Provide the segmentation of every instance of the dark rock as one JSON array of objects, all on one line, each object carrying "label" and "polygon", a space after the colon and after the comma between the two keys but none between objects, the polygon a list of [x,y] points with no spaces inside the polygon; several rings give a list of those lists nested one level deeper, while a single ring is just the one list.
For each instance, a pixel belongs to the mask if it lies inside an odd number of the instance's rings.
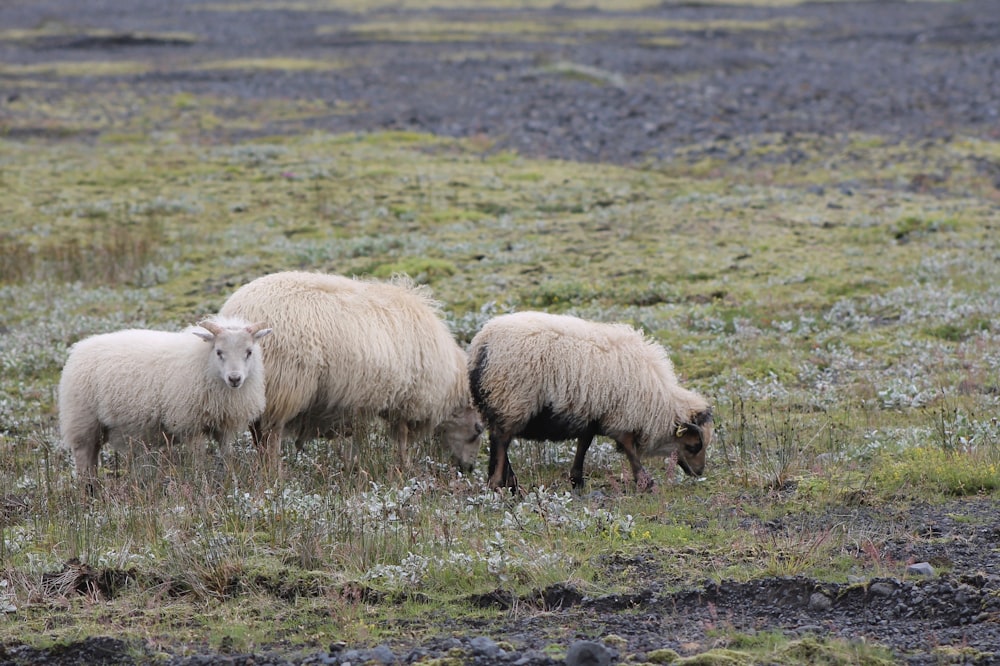
[{"label": "dark rock", "polygon": [[869,587],[869,591],[872,595],[882,597],[889,597],[896,593],[896,588],[892,584],[885,582],[874,582]]},{"label": "dark rock", "polygon": [[474,654],[483,656],[489,659],[495,658],[500,654],[501,650],[495,641],[487,637],[481,636],[472,639],[469,644]]},{"label": "dark rock", "polygon": [[609,666],[612,654],[602,644],[591,641],[577,641],[569,647],[565,660],[567,666]]},{"label": "dark rock", "polygon": [[821,592],[814,592],[809,599],[809,609],[816,611],[827,611],[832,608],[833,604],[830,598]]},{"label": "dark rock", "polygon": [[935,572],[932,566],[927,561],[910,565],[906,568],[906,572],[909,574],[927,577],[933,577]]},{"label": "dark rock", "polygon": [[396,657],[392,650],[387,646],[383,645],[379,645],[371,650],[370,656],[370,660],[374,660],[382,664],[391,664],[396,661]]}]

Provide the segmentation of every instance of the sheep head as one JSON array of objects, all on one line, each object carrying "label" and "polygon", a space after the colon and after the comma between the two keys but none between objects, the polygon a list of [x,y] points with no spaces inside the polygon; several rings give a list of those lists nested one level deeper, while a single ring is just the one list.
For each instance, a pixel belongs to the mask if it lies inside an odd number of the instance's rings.
[{"label": "sheep head", "polygon": [[677,463],[685,473],[691,476],[700,476],[704,470],[706,459],[706,451],[713,438],[713,423],[711,410],[692,413],[689,420],[678,424],[672,436],[674,447],[677,453]]},{"label": "sheep head", "polygon": [[198,323],[198,328],[189,329],[194,335],[213,345],[212,355],[214,372],[218,373],[223,382],[230,388],[237,389],[243,385],[249,375],[263,371],[259,356],[258,340],[272,332],[261,323],[235,327],[224,327],[218,321],[205,320]]},{"label": "sheep head", "polygon": [[466,473],[471,472],[481,447],[481,437],[484,427],[477,411],[471,404],[467,404],[454,412],[436,428],[435,434],[443,446],[450,455],[453,463],[461,470]]}]

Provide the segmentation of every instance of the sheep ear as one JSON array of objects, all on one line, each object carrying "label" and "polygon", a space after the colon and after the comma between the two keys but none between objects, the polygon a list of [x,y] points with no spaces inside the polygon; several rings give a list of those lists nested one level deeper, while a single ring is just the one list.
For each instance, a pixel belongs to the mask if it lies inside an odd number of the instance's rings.
[{"label": "sheep ear", "polygon": [[192,330],[191,332],[203,340],[210,343],[214,342],[215,338],[215,335],[211,333],[207,333],[203,331],[197,330]]},{"label": "sheep ear", "polygon": [[675,436],[683,445],[700,448],[706,444],[705,440],[707,431],[710,441],[711,435],[713,418],[710,409],[690,414],[690,420],[678,424],[675,431]]},{"label": "sheep ear", "polygon": [[700,438],[701,434],[701,427],[694,423],[687,422],[685,423],[679,423],[676,428],[675,432],[675,436],[677,439],[690,438]]},{"label": "sheep ear", "polygon": [[260,321],[255,324],[250,324],[247,328],[247,333],[253,336],[253,340],[259,340],[263,337],[271,332],[270,328],[264,328],[268,325],[261,321]]}]

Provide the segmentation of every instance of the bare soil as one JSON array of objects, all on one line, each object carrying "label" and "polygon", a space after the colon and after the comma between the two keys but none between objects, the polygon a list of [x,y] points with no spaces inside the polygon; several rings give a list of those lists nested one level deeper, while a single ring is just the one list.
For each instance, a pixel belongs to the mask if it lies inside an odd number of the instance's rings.
[{"label": "bare soil", "polygon": [[[26,97],[55,104],[68,97],[126,88],[140,97],[189,93],[218,98],[220,118],[260,100],[321,100],[326,103],[303,118],[261,117],[255,126],[206,128],[198,138],[209,143],[316,129],[330,132],[408,130],[492,140],[493,150],[512,149],[524,155],[631,164],[668,159],[677,148],[705,141],[724,142],[759,133],[836,135],[856,131],[912,143],[961,135],[1000,140],[1000,0],[949,2],[834,2],[775,8],[670,4],[640,12],[642,17],[690,22],[693,28],[663,34],[676,42],[653,44],[635,31],[573,29],[543,37],[485,29],[474,42],[436,37],[413,42],[400,32],[353,32],[363,16],[334,11],[284,10],[204,11],[195,0],[135,0],[126,4],[103,0],[6,0],[0,7],[2,29],[59,27],[37,38],[0,40],[0,62],[10,66],[47,62],[138,60],[157,64],[141,73],[96,77],[0,74],[0,125],[12,137],[90,140],[87,131],[68,137],[45,123],[9,123],[11,104]],[[709,581],[695,569],[686,581],[662,580],[653,561],[607,562],[607,567],[629,566],[638,573],[631,594],[591,599],[567,584],[516,601],[499,592],[473,601],[536,612],[511,612],[504,624],[481,627],[452,622],[448,633],[506,640],[516,651],[469,658],[469,662],[558,663],[541,651],[559,634],[591,639],[615,633],[624,642],[612,648],[613,659],[704,642],[725,630],[830,636],[891,646],[901,663],[1000,663],[1000,511],[994,498],[971,498],[940,506],[915,502],[889,512],[856,506],[849,518],[899,526],[922,539],[902,542],[886,561],[928,562],[939,572],[931,578],[873,579],[836,585],[806,578],[767,578],[745,583]],[[0,664],[134,663],[142,651],[104,636],[44,651],[13,645],[0,647]],[[472,1],[461,10],[385,11],[378,19],[390,21],[432,17],[482,23],[620,18],[591,9],[479,10]],[[196,69],[192,65],[230,58],[308,58],[341,63],[331,71]],[[443,654],[463,640],[450,638],[419,645],[393,645],[399,661]],[[175,663],[283,663],[292,657],[205,655]],[[296,659],[296,663],[339,663],[341,649]],[[770,29],[742,29],[737,21],[769,21]],[[195,40],[170,36],[189,32]]]}]

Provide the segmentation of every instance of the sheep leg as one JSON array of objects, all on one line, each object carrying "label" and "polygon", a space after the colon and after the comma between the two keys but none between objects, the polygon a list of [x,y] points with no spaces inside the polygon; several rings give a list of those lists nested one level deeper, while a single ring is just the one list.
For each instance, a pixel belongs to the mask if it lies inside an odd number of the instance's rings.
[{"label": "sheep leg", "polygon": [[262,444],[263,440],[263,434],[261,420],[259,418],[250,423],[249,428],[254,446],[259,448]]},{"label": "sheep leg", "polygon": [[616,441],[618,443],[628,459],[637,487],[640,491],[647,491],[652,490],[655,485],[653,478],[644,468],[640,460],[635,444],[635,438],[634,433],[628,433],[617,438]]},{"label": "sheep leg", "polygon": [[584,487],[583,468],[586,454],[594,439],[595,434],[587,433],[578,439],[576,452],[570,473],[571,484],[573,488],[580,488]]},{"label": "sheep leg", "polygon": [[273,475],[276,477],[281,475],[281,447],[283,432],[283,426],[273,426],[262,428],[262,445],[259,452],[265,473]]},{"label": "sheep leg", "polygon": [[404,476],[408,473],[407,471],[412,463],[410,447],[410,434],[413,428],[405,421],[401,419],[393,425],[391,437],[395,440],[397,448],[397,460],[401,466],[401,470]]},{"label": "sheep leg", "polygon": [[96,494],[96,489],[97,469],[99,453],[101,448],[99,442],[90,443],[74,444],[72,450],[76,469],[79,477],[84,483],[88,494],[92,496]]},{"label": "sheep leg", "polygon": [[508,455],[508,448],[511,436],[491,428],[489,441],[490,445],[490,453],[488,471],[488,486],[493,489],[504,487],[509,488],[512,492],[517,490],[518,484],[516,476],[511,466]]},{"label": "sheep leg", "polygon": [[81,417],[83,418],[67,419],[67,424],[63,424],[63,435],[65,443],[73,455],[75,467],[78,477],[85,485],[89,494],[94,495],[99,455],[102,445],[107,438],[107,434],[102,427],[99,421],[94,418]]}]

